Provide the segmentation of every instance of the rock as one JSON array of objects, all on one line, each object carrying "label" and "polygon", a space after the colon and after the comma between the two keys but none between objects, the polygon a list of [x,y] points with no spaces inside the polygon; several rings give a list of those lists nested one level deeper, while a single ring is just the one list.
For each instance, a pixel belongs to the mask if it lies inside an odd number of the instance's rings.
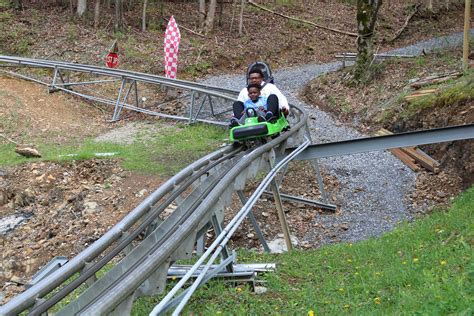
[{"label": "rock", "polygon": [[[283,238],[278,238],[268,243],[268,247],[270,248],[270,253],[282,253],[287,251],[287,249],[285,241]],[[291,235],[290,238],[293,246],[297,246],[299,245],[299,241],[296,236]]]},{"label": "rock", "polygon": [[25,285],[27,283],[19,277],[17,276],[12,276],[10,279],[11,282],[21,285]]},{"label": "rock", "polygon": [[437,193],[436,193],[439,198],[444,198],[448,195],[444,192],[442,191],[437,191]]},{"label": "rock", "polygon": [[260,286],[255,286],[255,293],[258,294],[262,294],[266,293],[268,289],[266,287]]},{"label": "rock", "polygon": [[97,212],[98,210],[98,203],[97,203],[93,201],[85,201],[84,203],[84,207],[83,214],[93,214]]},{"label": "rock", "polygon": [[346,223],[342,223],[340,226],[341,229],[344,230],[348,230],[349,229],[349,225]]},{"label": "rock", "polygon": [[253,238],[256,236],[252,233],[248,233],[247,236],[249,238]]},{"label": "rock", "polygon": [[141,190],[134,195],[137,197],[143,197],[148,191],[147,189],[143,189]]},{"label": "rock", "polygon": [[36,149],[29,147],[17,147],[15,150],[15,152],[25,157],[30,158],[37,157],[37,158],[41,157],[41,155]]}]

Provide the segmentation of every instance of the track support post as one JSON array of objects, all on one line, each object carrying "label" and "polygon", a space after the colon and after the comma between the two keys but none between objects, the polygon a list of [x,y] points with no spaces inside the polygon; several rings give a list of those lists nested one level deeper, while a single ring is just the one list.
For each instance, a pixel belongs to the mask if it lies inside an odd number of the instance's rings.
[{"label": "track support post", "polygon": [[[270,252],[270,249],[256,220],[252,210],[251,209],[247,216],[252,224],[256,233],[265,252]],[[248,199],[247,199],[242,191],[243,190],[238,190],[237,192],[240,199],[243,205],[247,204]]]}]

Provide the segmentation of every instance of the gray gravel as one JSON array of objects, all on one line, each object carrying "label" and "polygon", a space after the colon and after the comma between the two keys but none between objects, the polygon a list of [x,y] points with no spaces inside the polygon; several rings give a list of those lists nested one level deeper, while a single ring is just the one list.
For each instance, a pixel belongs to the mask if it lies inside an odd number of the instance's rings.
[{"label": "gray gravel", "polygon": [[[320,163],[324,172],[335,176],[340,184],[340,192],[327,192],[336,197],[336,202],[340,208],[336,214],[319,216],[313,220],[323,229],[317,229],[307,234],[305,242],[321,244],[342,241],[352,242],[379,235],[392,229],[398,222],[413,218],[406,200],[406,195],[414,189],[416,174],[388,152],[374,152],[339,157],[320,159]],[[339,69],[341,65],[340,61],[326,64],[314,64],[274,71],[275,83],[288,98],[291,104],[304,105],[310,116],[309,125],[314,143],[322,143],[357,138],[366,136],[359,133],[349,126],[339,123],[323,112],[306,104],[298,99],[298,94],[305,85],[316,76]],[[437,48],[460,45],[462,41],[462,33],[457,33],[452,35],[438,38],[388,52],[393,54],[420,55],[423,51],[428,52]],[[245,86],[245,75],[224,75],[205,79],[206,83],[233,89]],[[331,233],[327,234],[326,229],[330,229]],[[474,34],[474,28],[470,34]]]}]

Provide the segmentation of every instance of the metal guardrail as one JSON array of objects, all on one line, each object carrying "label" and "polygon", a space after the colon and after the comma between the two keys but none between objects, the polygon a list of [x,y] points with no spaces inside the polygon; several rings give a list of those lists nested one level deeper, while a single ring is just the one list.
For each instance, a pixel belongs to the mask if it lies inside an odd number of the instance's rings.
[{"label": "metal guardrail", "polygon": [[[93,101],[115,106],[111,121],[115,121],[119,119],[122,109],[126,109],[151,115],[193,122],[197,121],[220,125],[228,125],[222,122],[198,117],[206,104],[208,104],[211,116],[215,117],[228,112],[231,108],[230,100],[232,101],[237,97],[238,91],[222,88],[216,86],[188,81],[175,79],[171,79],[160,76],[119,69],[111,69],[103,67],[38,59],[16,57],[0,55],[0,63],[4,63],[4,65],[19,66],[40,67],[48,68],[54,70],[53,78],[50,83],[35,79],[31,77],[11,72],[7,72],[8,74],[35,81],[35,82],[47,85],[51,91],[58,90],[73,94]],[[140,106],[137,84],[138,82],[159,85],[166,88],[188,91],[189,104],[189,117],[168,114],[157,111],[148,110]],[[121,83],[116,98],[105,98],[72,90],[72,86],[88,85],[113,82],[116,80],[92,80],[80,82],[68,82],[64,80],[63,71],[83,73],[114,78]],[[229,102],[225,111],[216,113],[213,99]],[[128,98],[134,93],[135,95],[134,104],[127,103]],[[161,104],[169,103],[169,100]]]}]

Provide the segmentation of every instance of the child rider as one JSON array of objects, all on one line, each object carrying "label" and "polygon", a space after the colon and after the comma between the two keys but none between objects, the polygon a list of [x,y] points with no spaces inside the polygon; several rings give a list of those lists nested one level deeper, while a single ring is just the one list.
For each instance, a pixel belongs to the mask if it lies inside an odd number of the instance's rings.
[{"label": "child rider", "polygon": [[249,112],[248,109],[252,109],[256,112],[254,115],[258,117],[258,121],[261,122],[268,120],[266,116],[268,114],[269,118],[272,117],[272,113],[267,112],[267,98],[261,95],[261,86],[258,84],[252,83],[247,86],[248,95],[249,99],[244,102],[244,110],[240,119],[240,120],[233,118],[231,121],[231,127],[234,127],[244,123],[245,122],[245,118],[249,116]]}]

